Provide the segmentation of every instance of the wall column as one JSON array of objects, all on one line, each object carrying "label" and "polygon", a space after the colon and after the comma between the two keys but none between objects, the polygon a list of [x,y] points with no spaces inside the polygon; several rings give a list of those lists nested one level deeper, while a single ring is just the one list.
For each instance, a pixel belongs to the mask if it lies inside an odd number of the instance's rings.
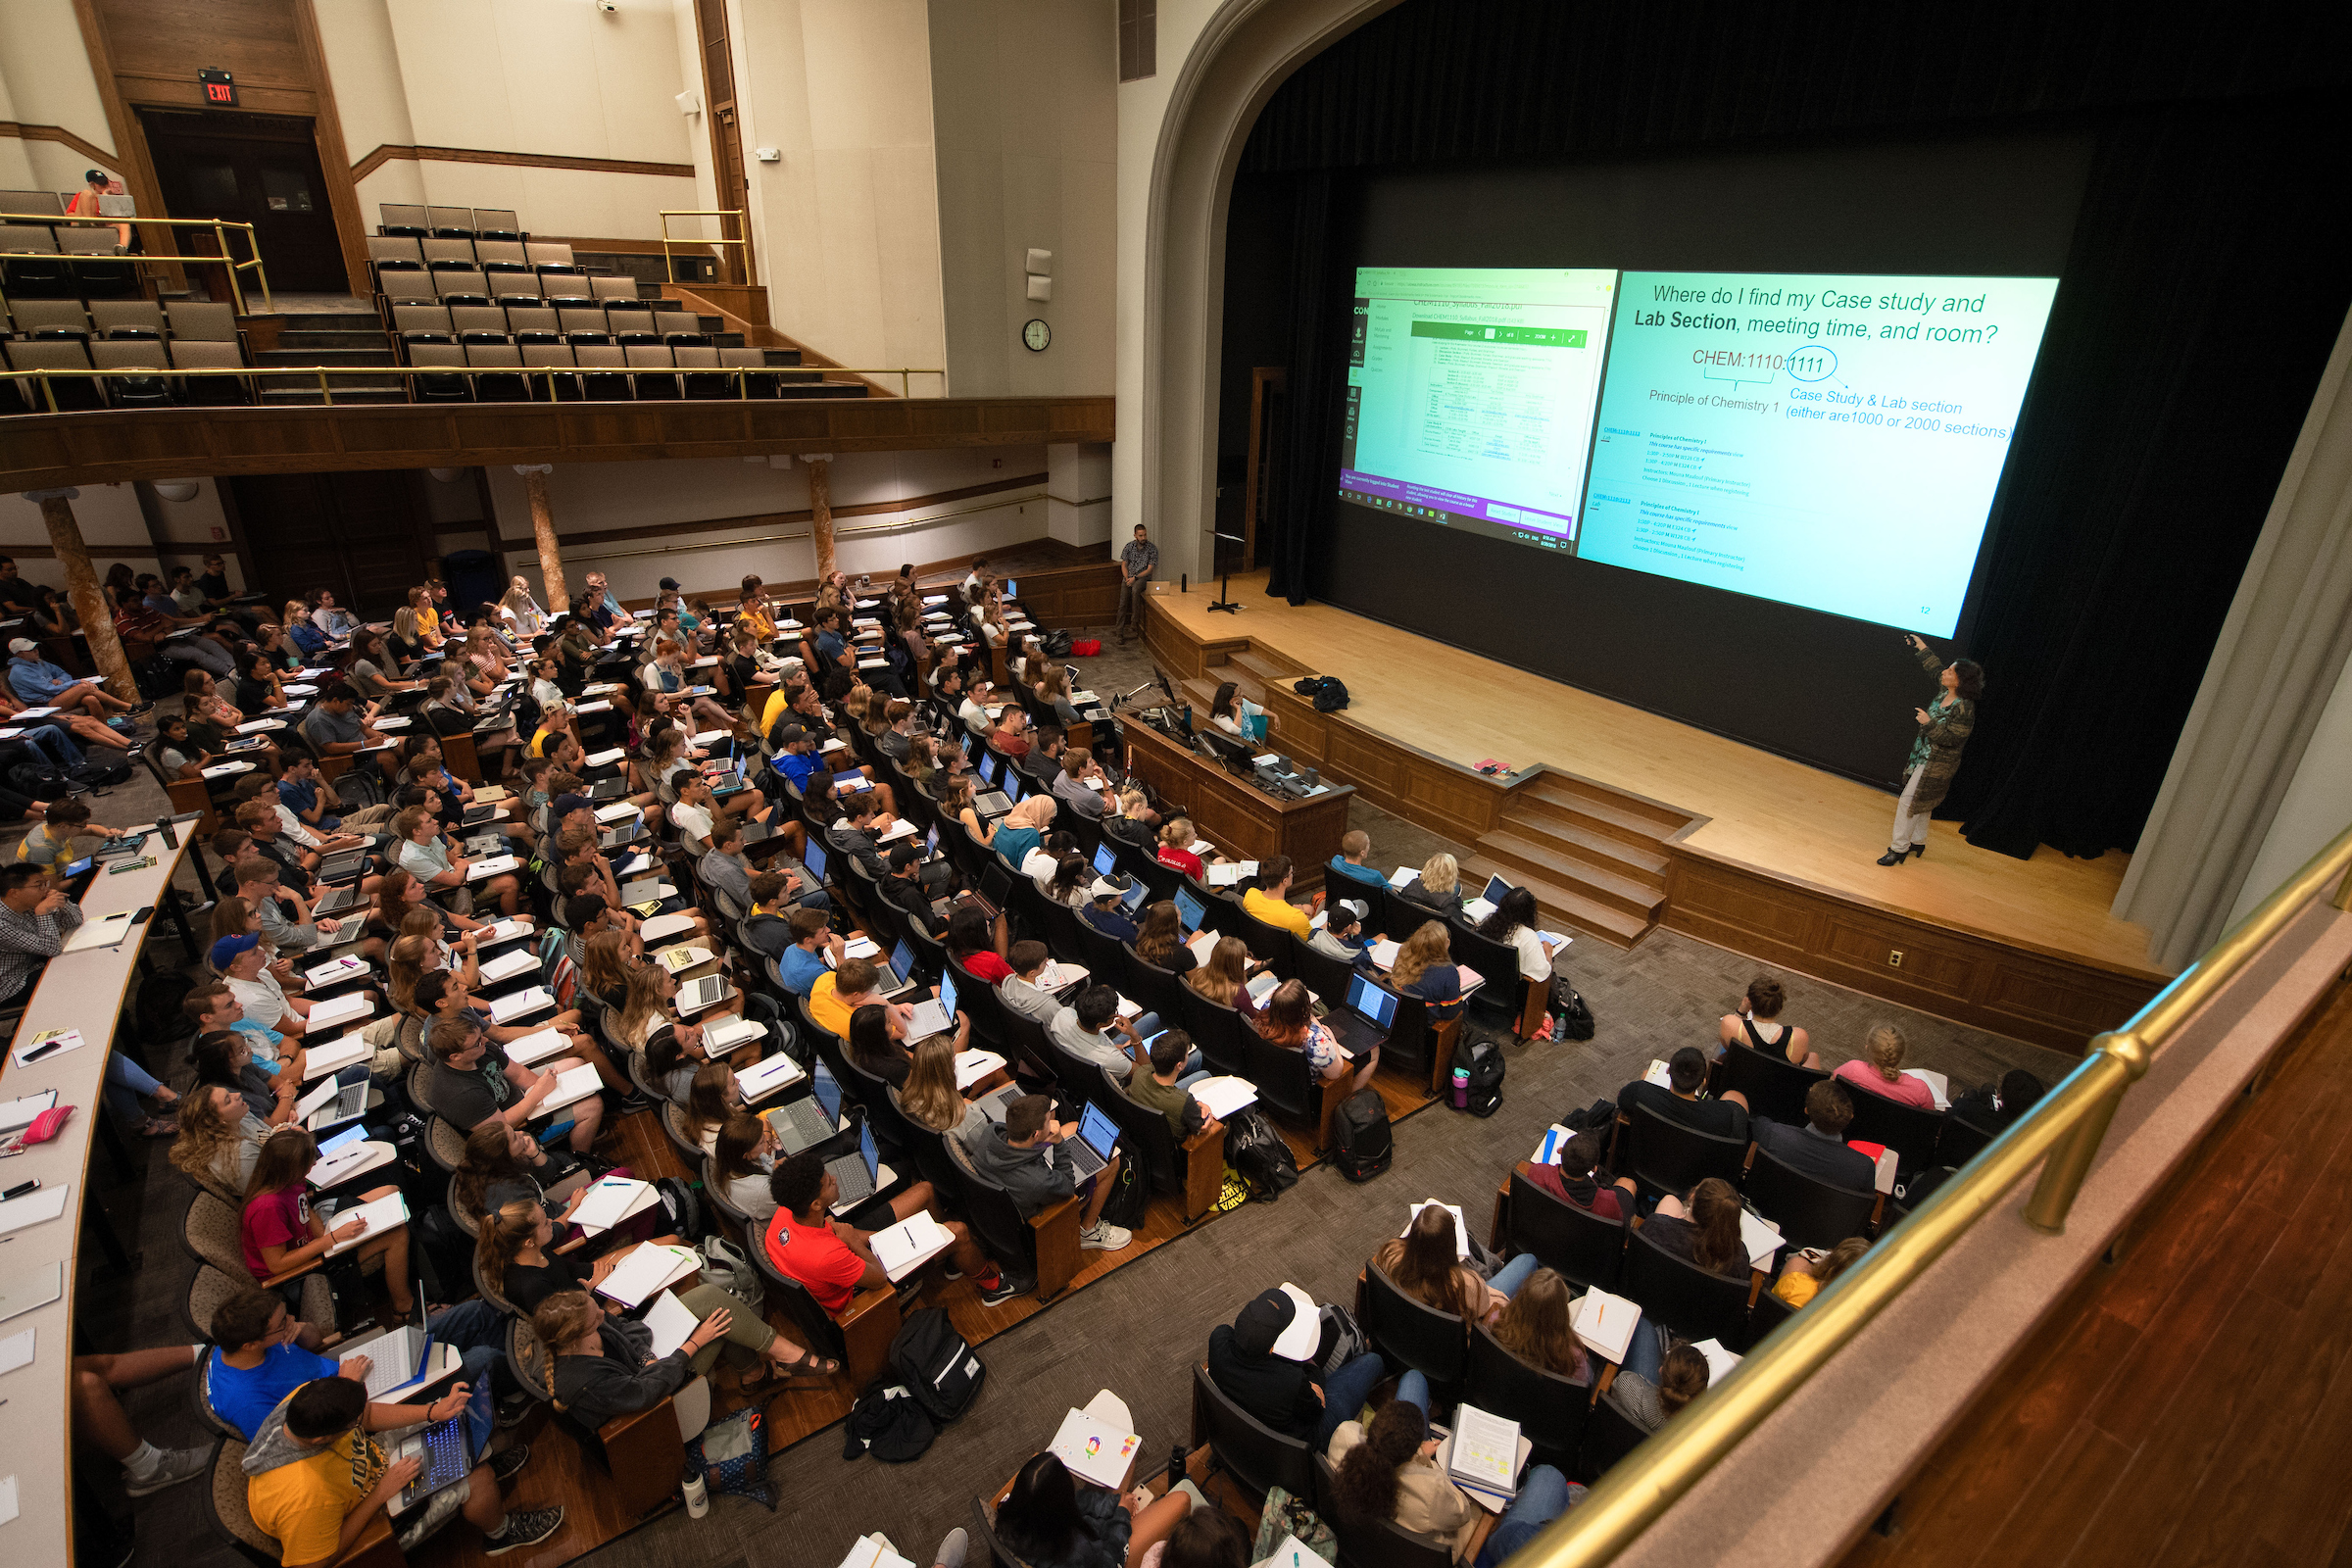
[{"label": "wall column", "polygon": [[549,477],[553,465],[514,465],[514,471],[524,478],[535,540],[547,595],[547,610],[552,614],[566,612],[570,608],[567,588],[549,493]]},{"label": "wall column", "polygon": [[836,568],[834,525],[830,507],[829,478],[830,455],[813,455],[803,459],[808,470],[808,494],[811,513],[816,573],[820,587]]},{"label": "wall column", "polygon": [[87,548],[71,505],[79,491],[71,488],[24,492],[24,499],[38,504],[56,556],[65,570],[68,594],[87,641],[94,663],[111,694],[132,704],[142,701],[104,595],[90,562]]}]

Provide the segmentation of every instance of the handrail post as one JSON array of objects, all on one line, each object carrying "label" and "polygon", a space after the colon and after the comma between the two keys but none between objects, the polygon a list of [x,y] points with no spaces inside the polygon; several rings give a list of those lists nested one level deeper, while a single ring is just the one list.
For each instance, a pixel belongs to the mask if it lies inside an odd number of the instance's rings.
[{"label": "handrail post", "polygon": [[2113,1065],[2122,1071],[2046,1156],[2023,1217],[2034,1228],[2052,1235],[2062,1234],[2069,1212],[2129,1086],[2146,1073],[2150,1058],[2147,1047],[2134,1032],[2125,1031],[2095,1037],[2087,1070],[2095,1072]]},{"label": "handrail post", "polygon": [[234,256],[228,251],[223,224],[216,220],[212,227],[237,314],[242,317],[247,314],[240,280],[237,276]]},{"label": "handrail post", "polygon": [[322,366],[317,368],[318,382],[321,395],[323,406],[331,407],[331,392],[326,371]]},{"label": "handrail post", "polygon": [[2332,902],[2332,906],[2338,909],[2352,910],[2352,868],[2348,868]]},{"label": "handrail post", "polygon": [[55,398],[53,387],[48,370],[41,370],[38,375],[50,413],[54,415],[61,412]]}]

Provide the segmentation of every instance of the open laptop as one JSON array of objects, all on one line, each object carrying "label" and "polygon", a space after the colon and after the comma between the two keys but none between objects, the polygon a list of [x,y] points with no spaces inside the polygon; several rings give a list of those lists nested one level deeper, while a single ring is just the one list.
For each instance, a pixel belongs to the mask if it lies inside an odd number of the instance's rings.
[{"label": "open laptop", "polygon": [[645,819],[639,814],[599,835],[600,848],[611,849],[634,842],[646,833]]},{"label": "open laptop", "polygon": [[1098,875],[1106,877],[1114,874],[1117,868],[1117,856],[1115,846],[1106,842],[1098,847],[1093,858],[1093,866]]},{"label": "open laptop", "polygon": [[842,1095],[838,1082],[821,1059],[811,1067],[812,1095],[788,1102],[765,1117],[776,1129],[783,1152],[788,1157],[816,1146],[839,1130]]},{"label": "open laptop", "polygon": [[475,1463],[473,1445],[466,1426],[466,1416],[463,1413],[446,1421],[426,1424],[401,1440],[388,1456],[394,1462],[412,1457],[420,1461],[419,1473],[403,1489],[395,1511],[407,1511],[429,1496],[465,1479]]},{"label": "open laptop", "polygon": [[912,983],[914,957],[909,942],[903,936],[894,949],[888,965],[881,969],[878,979],[878,988],[886,998],[893,998],[908,989]]},{"label": "open laptop", "polygon": [[597,802],[608,802],[621,797],[627,793],[627,786],[624,777],[614,776],[593,782],[587,793],[590,800]]},{"label": "open laptop", "polygon": [[1105,1168],[1118,1138],[1118,1127],[1099,1106],[1089,1102],[1081,1118],[1077,1139],[1065,1141],[1056,1147],[1069,1160],[1074,1177],[1083,1182]]},{"label": "open laptop", "polygon": [[943,973],[938,997],[927,999],[912,1007],[906,1026],[906,1038],[913,1042],[954,1028],[957,997],[954,971]]},{"label": "open laptop", "polygon": [[386,1399],[396,1392],[421,1382],[430,1364],[432,1340],[422,1296],[419,1292],[416,1320],[369,1343],[364,1348],[371,1360],[365,1387],[370,1399]]},{"label": "open laptop", "polygon": [[330,1077],[297,1103],[297,1115],[314,1134],[361,1117],[366,1111],[370,1083],[367,1075],[360,1075],[354,1083],[343,1084]]},{"label": "open laptop", "polygon": [[318,880],[323,882],[341,882],[361,875],[367,862],[368,852],[364,847],[335,852],[322,858],[318,873]]},{"label": "open laptop", "polygon": [[1180,923],[1188,938],[1200,929],[1204,916],[1204,908],[1189,890],[1181,886],[1175,890],[1173,901],[1179,915]]},{"label": "open laptop", "polygon": [[1016,767],[1007,766],[1004,770],[1003,788],[1005,799],[1009,802],[1016,804],[1023,799],[1025,794],[1019,772]]},{"label": "open laptop", "polygon": [[808,873],[810,888],[822,888],[826,883],[827,857],[824,850],[813,833],[807,838],[803,864]]},{"label": "open laptop", "polygon": [[859,1123],[858,1150],[828,1161],[825,1168],[839,1183],[839,1192],[834,1203],[835,1209],[847,1208],[871,1197],[878,1191],[879,1171],[878,1150],[870,1123]]},{"label": "open laptop", "polygon": [[975,795],[974,806],[976,813],[984,817],[1001,816],[1010,810],[1012,803],[1003,791],[1004,771],[1002,760],[997,754],[984,751],[977,764],[977,773],[990,788]]},{"label": "open laptop", "polygon": [[722,976],[712,975],[687,982],[677,993],[677,1005],[681,1013],[703,1011],[727,999],[733,992]]},{"label": "open laptop", "polygon": [[660,900],[664,896],[664,885],[659,877],[648,877],[624,883],[620,890],[621,901],[624,906],[631,906],[641,903]]},{"label": "open laptop", "polygon": [[353,881],[336,885],[327,889],[315,906],[313,914],[333,916],[367,903],[361,882]]},{"label": "open laptop", "polygon": [[1366,1022],[1385,1031],[1392,1027],[1397,1000],[1396,996],[1359,972],[1350,975],[1348,999],[1348,1008]]}]

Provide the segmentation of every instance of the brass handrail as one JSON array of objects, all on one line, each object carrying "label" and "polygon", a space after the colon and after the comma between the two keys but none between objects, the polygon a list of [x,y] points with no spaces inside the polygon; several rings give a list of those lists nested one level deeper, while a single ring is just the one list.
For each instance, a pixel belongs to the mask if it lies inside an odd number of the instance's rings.
[{"label": "brass handrail", "polygon": [[[225,266],[237,315],[250,314],[238,273],[253,270],[261,286],[267,312],[275,310],[254,227],[250,222],[213,219],[179,219],[137,217],[111,219],[83,216],[0,214],[0,223],[36,223],[54,227],[62,223],[77,227],[149,224],[213,230],[220,255],[140,254],[109,257],[77,252],[0,252],[0,260],[64,257],[131,262],[189,263]],[[233,258],[225,238],[228,230],[243,231],[251,256],[241,263]]]},{"label": "brass handrail", "polygon": [[674,238],[669,232],[668,224],[671,218],[681,216],[733,218],[741,223],[745,218],[744,210],[710,209],[706,210],[659,210],[666,279],[673,283],[681,282],[674,272],[673,246],[719,245],[746,246],[745,238]]},{"label": "brass handrail", "polygon": [[[391,377],[509,375],[551,380],[547,397],[521,400],[527,402],[582,401],[556,398],[552,379],[557,376],[665,374],[684,376],[724,375],[735,381],[735,401],[777,401],[766,398],[754,399],[748,391],[748,376],[793,374],[795,367],[672,367],[581,366],[530,367],[463,366],[441,367],[258,367],[219,368],[40,368],[0,370],[0,381],[40,380],[49,413],[63,416],[49,378],[61,376],[87,379],[179,377],[300,377],[317,379],[323,402],[332,407],[332,390],[326,376],[387,376]],[[916,373],[946,377],[946,369],[919,368],[860,368],[831,367],[808,367],[821,375],[872,376],[896,374],[902,377],[902,398],[909,397],[908,378]],[[653,400],[664,402],[698,401],[681,398]]]},{"label": "brass handrail", "polygon": [[2333,907],[2352,910],[2352,825],[2348,827],[2119,1030],[2095,1038],[2092,1051],[2072,1073],[1794,1317],[1776,1331],[1720,1385],[1709,1389],[1605,1475],[1580,1505],[1563,1515],[1513,1557],[1514,1568],[1596,1568],[1610,1561],[1789,1396],[2047,1155],[2027,1218],[2039,1229],[2059,1231],[2124,1092],[2187,1018],[2209,1002],[2333,883]]},{"label": "brass handrail", "polygon": [[[802,539],[812,536],[813,527],[790,528],[775,533],[628,550],[589,551],[566,551],[565,561],[609,560],[704,550],[728,549]],[[1043,490],[1024,494],[1005,494],[991,501],[920,516],[906,516],[884,522],[846,525],[835,528],[836,537],[902,531],[975,513],[996,510],[1006,504],[1020,504],[1048,498]]]}]

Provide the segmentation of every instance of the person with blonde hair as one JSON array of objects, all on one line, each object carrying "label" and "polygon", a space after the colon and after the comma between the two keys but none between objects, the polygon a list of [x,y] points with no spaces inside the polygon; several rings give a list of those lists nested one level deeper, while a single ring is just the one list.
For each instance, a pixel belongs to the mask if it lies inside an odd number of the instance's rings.
[{"label": "person with blonde hair", "polygon": [[1864,1040],[1863,1056],[1845,1061],[1836,1069],[1834,1077],[1857,1089],[1931,1112],[1936,1108],[1933,1090],[1924,1080],[1905,1074],[1901,1069],[1908,1044],[1900,1029],[1891,1023],[1881,1023],[1872,1028]]},{"label": "person with blonde hair", "polygon": [[1418,998],[1427,1004],[1427,1017],[1432,1024],[1442,1024],[1459,1017],[1463,1009],[1463,989],[1460,971],[1451,958],[1448,929],[1440,921],[1426,921],[1401,944],[1391,971],[1391,983],[1399,995]]},{"label": "person with blonde hair", "polygon": [[1496,1343],[1524,1362],[1582,1386],[1590,1384],[1592,1360],[1571,1323],[1572,1289],[1564,1277],[1549,1267],[1537,1267],[1510,1297],[1490,1330]]},{"label": "person with blonde hair", "polygon": [[915,1042],[904,1089],[891,1091],[895,1102],[907,1119],[929,1131],[965,1140],[985,1126],[990,1118],[958,1091],[955,1064],[956,1043],[951,1035],[933,1034]]},{"label": "person with blonde hair", "polygon": [[500,614],[519,636],[534,639],[547,629],[547,614],[531,592],[526,578],[518,573],[512,580],[510,589],[499,602]]},{"label": "person with blonde hair", "polygon": [[1789,1258],[1771,1294],[1793,1307],[1802,1307],[1842,1273],[1860,1261],[1867,1253],[1870,1244],[1866,1238],[1850,1236],[1817,1260],[1808,1250]]},{"label": "person with blonde hair", "polygon": [[585,1290],[570,1290],[547,1297],[531,1315],[532,1327],[554,1356],[552,1382],[556,1404],[592,1430],[616,1417],[652,1408],[683,1387],[690,1377],[710,1373],[724,1351],[731,1371],[725,1382],[740,1390],[757,1389],[778,1376],[797,1386],[830,1385],[841,1370],[841,1362],[815,1354],[775,1333],[753,1306],[707,1283],[675,1297],[699,1320],[680,1347],[663,1357],[652,1355],[652,1330],[628,1318],[609,1316]]},{"label": "person with blonde hair", "polygon": [[1401,890],[1401,897],[1416,905],[1435,909],[1443,916],[1461,912],[1463,901],[1459,888],[1459,867],[1454,856],[1439,851],[1428,858],[1420,873]]},{"label": "person with blonde hair", "polygon": [[264,1143],[271,1131],[270,1123],[253,1112],[235,1089],[222,1085],[200,1085],[181,1097],[177,1116],[177,1135],[167,1154],[172,1164],[201,1186],[241,1195],[249,1188]]}]

